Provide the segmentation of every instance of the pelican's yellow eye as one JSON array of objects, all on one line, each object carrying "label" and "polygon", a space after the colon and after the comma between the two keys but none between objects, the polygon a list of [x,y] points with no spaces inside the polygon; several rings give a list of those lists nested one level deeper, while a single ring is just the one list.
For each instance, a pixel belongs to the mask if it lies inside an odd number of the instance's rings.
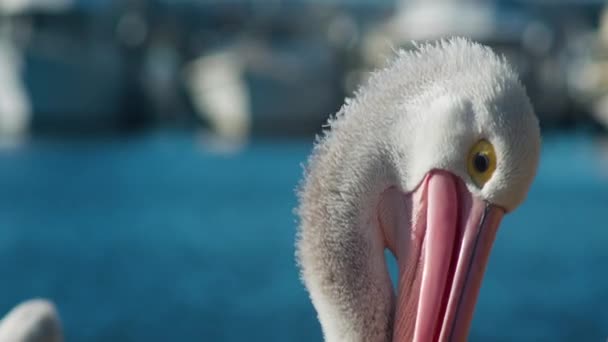
[{"label": "pelican's yellow eye", "polygon": [[467,159],[467,169],[468,173],[477,186],[481,188],[492,176],[496,168],[497,163],[495,151],[493,145],[486,140],[480,140],[473,145],[469,152]]}]

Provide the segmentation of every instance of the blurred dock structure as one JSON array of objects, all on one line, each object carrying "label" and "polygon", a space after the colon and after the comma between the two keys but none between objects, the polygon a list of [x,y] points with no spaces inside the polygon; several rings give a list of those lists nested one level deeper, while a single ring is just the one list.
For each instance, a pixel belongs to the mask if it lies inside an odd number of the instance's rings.
[{"label": "blurred dock structure", "polygon": [[243,1],[93,0],[3,0],[0,7],[0,136],[23,135],[27,132],[61,134],[104,134],[162,127],[193,129],[210,133],[228,141],[243,142],[253,135],[276,136],[308,135],[318,131],[328,116],[336,112],[346,96],[350,96],[374,69],[382,66],[396,49],[411,49],[413,40],[431,40],[454,35],[465,36],[491,46],[505,55],[518,69],[544,125],[566,126],[588,121],[601,122],[597,100],[590,101],[585,63],[600,34],[600,1],[429,1],[411,0],[357,1],[343,0],[328,2],[313,0]]}]

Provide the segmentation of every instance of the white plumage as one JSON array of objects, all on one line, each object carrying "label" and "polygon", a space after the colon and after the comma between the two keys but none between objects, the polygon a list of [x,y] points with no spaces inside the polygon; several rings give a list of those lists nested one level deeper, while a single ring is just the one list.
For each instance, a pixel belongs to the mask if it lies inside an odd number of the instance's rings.
[{"label": "white plumage", "polygon": [[42,299],[33,299],[22,303],[11,310],[5,317],[0,320],[0,341],[5,342],[63,342],[63,334],[59,317],[54,305],[49,301]]},{"label": "white plumage", "polygon": [[[300,191],[299,215],[301,223],[297,244],[297,257],[303,279],[316,309],[327,341],[386,341],[391,339],[395,307],[395,298],[383,257],[386,242],[378,223],[378,206],[384,192],[392,187],[403,193],[413,192],[431,170],[446,170],[461,180],[473,197],[484,200],[509,212],[522,203],[536,171],[540,150],[540,137],[538,123],[524,89],[510,65],[488,48],[464,39],[457,38],[419,46],[413,51],[401,51],[387,67],[373,74],[369,80],[329,123],[330,129],[317,143],[308,164]],[[466,168],[466,155],[471,145],[480,139],[491,141],[496,151],[498,163],[492,178],[480,189],[470,178]]]}]

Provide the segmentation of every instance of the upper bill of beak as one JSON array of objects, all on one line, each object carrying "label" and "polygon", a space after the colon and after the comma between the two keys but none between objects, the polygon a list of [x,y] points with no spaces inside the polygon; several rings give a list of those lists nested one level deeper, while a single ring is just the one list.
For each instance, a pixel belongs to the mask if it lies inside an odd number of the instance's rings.
[{"label": "upper bill of beak", "polygon": [[489,256],[504,210],[472,195],[460,179],[445,171],[432,171],[425,179],[419,188],[413,193],[412,211],[413,223],[407,248],[396,247],[396,255],[399,266],[399,278],[397,294],[397,303],[393,333],[394,341],[466,341],[472,320],[474,309]]}]

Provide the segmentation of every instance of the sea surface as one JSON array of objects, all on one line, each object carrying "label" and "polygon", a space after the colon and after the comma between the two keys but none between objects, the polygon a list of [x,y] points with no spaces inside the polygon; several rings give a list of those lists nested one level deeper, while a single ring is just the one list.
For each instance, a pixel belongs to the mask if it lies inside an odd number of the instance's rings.
[{"label": "sea surface", "polygon": [[[181,133],[156,133],[133,137],[80,140],[32,139],[24,144],[0,149],[0,315],[27,298],[46,297],[57,303],[68,341],[320,341],[322,337],[316,314],[299,279],[293,256],[296,219],[292,209],[297,205],[294,190],[302,174],[302,165],[311,149],[310,141],[256,141],[242,150],[225,153],[194,136]],[[608,142],[582,134],[545,134],[540,171],[525,204],[503,220],[477,306],[470,341],[605,341],[608,337]]]}]

